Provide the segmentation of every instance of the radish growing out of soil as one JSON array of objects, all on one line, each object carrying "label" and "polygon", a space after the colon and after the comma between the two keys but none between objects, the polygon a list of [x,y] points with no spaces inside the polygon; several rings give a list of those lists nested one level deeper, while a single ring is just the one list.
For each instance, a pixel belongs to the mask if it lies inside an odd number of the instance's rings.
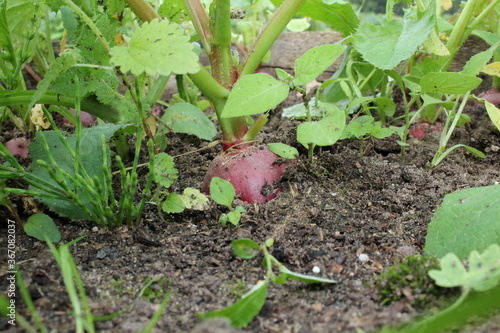
[{"label": "radish growing out of soil", "polygon": [[[267,121],[266,112],[282,102],[288,95],[289,89],[312,81],[320,74],[342,53],[343,49],[334,57],[322,54],[324,59],[316,59],[317,55],[312,55],[307,68],[297,74],[295,80],[288,82],[277,80],[266,74],[254,74],[266,54],[279,35],[307,0],[285,0],[262,30],[253,46],[239,64],[231,52],[231,9],[229,0],[214,0],[207,10],[199,0],[183,0],[184,7],[178,10],[191,20],[201,44],[208,55],[211,67],[210,73],[203,65],[198,72],[189,75],[191,80],[210,101],[216,113],[223,137],[222,142],[224,151],[214,159],[205,177],[203,189],[208,194],[210,190],[210,182],[213,177],[219,177],[231,182],[239,198],[250,203],[258,202],[262,203],[274,198],[280,189],[275,187],[282,177],[287,165],[295,157],[289,157],[285,162],[265,145],[260,145],[255,142],[258,134]],[[148,22],[163,19],[145,0],[127,0],[126,2],[139,18]],[[253,123],[248,124],[248,116],[261,114]],[[163,12],[167,19],[173,19]]]}]

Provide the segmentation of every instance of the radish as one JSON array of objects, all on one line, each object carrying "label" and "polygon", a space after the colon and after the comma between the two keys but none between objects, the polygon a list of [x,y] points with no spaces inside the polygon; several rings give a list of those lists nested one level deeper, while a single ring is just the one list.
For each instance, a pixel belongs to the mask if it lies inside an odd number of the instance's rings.
[{"label": "radish", "polygon": [[220,154],[213,160],[205,177],[202,189],[203,192],[209,194],[210,190],[210,182],[213,177],[219,177],[228,181],[232,184],[239,199],[246,202],[253,203],[264,203],[274,198],[281,190],[279,183],[287,166],[292,160],[280,162],[277,155],[270,151],[266,145],[253,145],[240,148],[233,148],[225,151]]},{"label": "radish", "polygon": [[484,92],[479,95],[478,97],[483,99],[489,102],[498,106],[500,106],[500,90],[498,89],[491,89],[489,90]]},{"label": "radish", "polygon": [[27,158],[29,154],[28,147],[29,142],[31,141],[23,137],[19,137],[19,138],[12,139],[5,143],[5,146],[9,151],[12,155],[17,155],[21,157],[22,158]]}]

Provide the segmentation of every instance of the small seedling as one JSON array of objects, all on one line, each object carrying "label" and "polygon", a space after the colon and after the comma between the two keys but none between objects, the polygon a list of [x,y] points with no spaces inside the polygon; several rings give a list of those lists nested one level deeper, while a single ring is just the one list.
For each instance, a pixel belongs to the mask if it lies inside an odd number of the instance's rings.
[{"label": "small seedling", "polygon": [[[258,281],[252,289],[241,297],[241,299],[232,305],[220,310],[209,312],[198,316],[201,320],[216,317],[225,317],[229,319],[233,327],[241,328],[247,325],[259,312],[263,306],[266,300],[268,287],[270,282],[277,284],[283,284],[289,279],[305,282],[314,283],[326,283],[331,284],[337,282],[333,280],[296,273],[288,269],[269,253],[269,248],[274,244],[274,240],[270,238],[266,240],[264,244],[260,245],[251,239],[240,239],[233,241],[231,245],[234,252],[237,256],[243,259],[249,259],[253,258],[262,252],[263,256],[263,265],[266,269],[266,275],[264,280]],[[277,276],[273,270],[275,266],[279,272]]]},{"label": "small seedling", "polygon": [[234,188],[230,182],[218,177],[213,177],[210,184],[210,191],[211,195],[215,202],[228,208],[229,208],[230,212],[226,214],[222,214],[219,219],[222,226],[226,225],[229,220],[234,226],[238,225],[241,218],[242,213],[246,212],[245,208],[239,205],[233,208],[233,202],[236,194]]}]

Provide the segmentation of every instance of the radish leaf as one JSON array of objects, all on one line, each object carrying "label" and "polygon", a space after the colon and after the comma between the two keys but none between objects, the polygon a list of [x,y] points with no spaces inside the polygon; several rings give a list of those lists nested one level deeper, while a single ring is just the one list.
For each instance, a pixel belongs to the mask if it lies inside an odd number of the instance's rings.
[{"label": "radish leaf", "polygon": [[282,102],[288,95],[289,89],[288,85],[275,79],[270,75],[258,73],[259,74],[251,74],[243,76],[236,82],[229,96],[225,106],[221,114],[222,117],[232,117],[257,114],[265,112]]},{"label": "radish leaf", "polygon": [[476,88],[482,81],[480,78],[470,75],[452,72],[432,72],[423,76],[420,81],[420,85],[423,93],[434,93],[436,92],[448,94],[463,94]]},{"label": "radish leaf", "polygon": [[210,193],[212,197],[217,203],[225,206],[231,209],[232,207],[232,203],[234,199],[235,195],[235,191],[233,186],[230,182],[219,177],[213,177],[210,183]]},{"label": "radish leaf", "polygon": [[167,109],[161,119],[175,132],[194,135],[204,140],[211,140],[217,134],[217,130],[215,126],[205,113],[193,105],[188,103],[177,103]]},{"label": "radish leaf", "polygon": [[497,108],[494,104],[484,100],[485,106],[489,116],[491,120],[498,130],[500,131],[500,109]]},{"label": "radish leaf", "polygon": [[341,138],[345,125],[345,115],[343,111],[339,110],[335,110],[328,115],[328,116],[317,122],[308,122],[299,125],[297,129],[297,140],[306,147],[310,144],[321,146],[325,146],[332,145]]},{"label": "radish leaf", "polygon": [[270,151],[271,151],[275,154],[283,158],[290,159],[296,159],[299,154],[296,148],[293,147],[282,143],[269,143],[267,145]]}]

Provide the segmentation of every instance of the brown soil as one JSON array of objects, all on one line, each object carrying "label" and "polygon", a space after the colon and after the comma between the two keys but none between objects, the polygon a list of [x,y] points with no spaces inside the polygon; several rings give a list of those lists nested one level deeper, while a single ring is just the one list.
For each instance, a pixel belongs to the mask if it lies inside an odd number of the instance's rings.
[{"label": "brown soil", "polygon": [[[389,306],[382,305],[372,280],[385,268],[411,253],[422,253],[428,223],[445,195],[461,189],[495,184],[500,181],[500,134],[491,124],[483,107],[469,107],[472,122],[456,130],[452,142],[468,144],[485,152],[487,157],[481,160],[462,150],[454,151],[438,168],[430,169],[428,164],[437,149],[438,133],[431,133],[422,140],[411,140],[404,165],[400,163],[399,147],[395,138],[368,141],[362,157],[359,151],[359,142],[347,140],[315,151],[315,165],[307,164],[306,151],[295,140],[296,121],[281,119],[277,112],[260,138],[266,142],[285,142],[298,148],[301,153],[298,164],[289,169],[279,197],[265,204],[243,204],[247,210],[238,226],[221,227],[217,218],[226,210],[214,204],[206,212],[188,211],[182,214],[162,216],[154,205],[148,206],[139,231],[160,246],[145,245],[137,236],[138,231],[125,228],[117,230],[101,229],[86,221],[70,222],[57,219],[64,243],[86,234],[85,238],[71,248],[87,292],[93,314],[98,316],[124,311],[116,318],[96,323],[98,332],[141,332],[159,305],[161,297],[151,302],[137,295],[150,277],[166,278],[154,288],[171,291],[171,298],[154,332],[234,332],[225,321],[209,321],[201,324],[195,314],[218,309],[233,303],[264,275],[260,256],[250,260],[237,259],[230,247],[232,240],[250,238],[260,243],[270,237],[274,238],[273,255],[290,269],[300,273],[311,274],[314,266],[320,267],[319,276],[336,280],[334,285],[312,285],[296,282],[270,286],[267,300],[260,314],[242,332],[354,332],[358,329],[373,331],[385,325],[409,321],[425,309],[410,306],[408,296]],[[16,254],[20,269],[43,322],[52,332],[73,332],[74,328],[69,299],[63,284],[60,270],[45,244],[27,236],[18,229]],[[178,192],[187,187],[200,188],[204,173],[218,149],[212,149],[176,158],[179,177],[173,189]],[[191,136],[171,136],[167,152],[175,156],[207,145]],[[499,316],[472,332],[494,332],[500,329]],[[0,244],[6,244],[6,223],[1,223]],[[1,290],[6,290],[6,278],[4,274],[0,281]],[[366,253],[370,261],[362,263],[357,257]],[[28,311],[22,305],[19,312],[30,318]],[[2,252],[1,265],[5,268],[6,256]],[[0,330],[10,328],[2,320]],[[17,303],[23,303],[18,291]],[[20,332],[11,327],[9,332]],[[440,301],[435,299],[428,306]]]}]

